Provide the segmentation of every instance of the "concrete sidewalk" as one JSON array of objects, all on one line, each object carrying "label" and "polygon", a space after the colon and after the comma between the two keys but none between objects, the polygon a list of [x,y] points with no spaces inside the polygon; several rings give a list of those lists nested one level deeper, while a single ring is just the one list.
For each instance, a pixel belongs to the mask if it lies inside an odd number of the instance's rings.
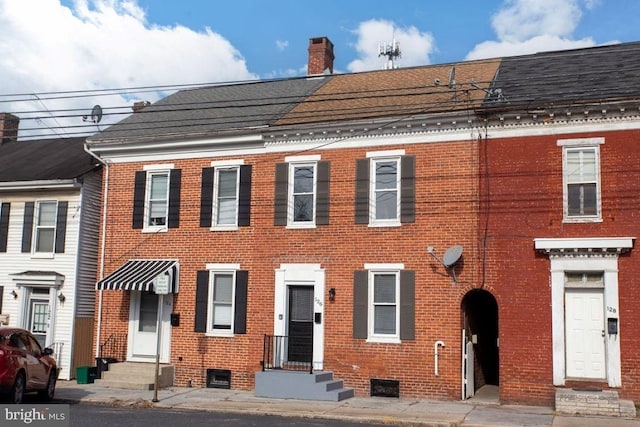
[{"label": "concrete sidewalk", "polygon": [[585,417],[554,414],[552,408],[544,407],[491,404],[480,402],[442,401],[424,399],[365,397],[357,397],[337,402],[258,398],[250,391],[207,388],[190,388],[172,387],[158,391],[158,402],[152,402],[154,391],[109,388],[94,384],[79,384],[75,382],[60,380],[56,390],[56,401],[61,401],[133,407],[150,407],[284,416],[335,419],[366,423],[382,423],[391,425],[485,427],[492,426],[539,426],[622,427],[640,426],[640,419],[629,419],[613,417]]}]

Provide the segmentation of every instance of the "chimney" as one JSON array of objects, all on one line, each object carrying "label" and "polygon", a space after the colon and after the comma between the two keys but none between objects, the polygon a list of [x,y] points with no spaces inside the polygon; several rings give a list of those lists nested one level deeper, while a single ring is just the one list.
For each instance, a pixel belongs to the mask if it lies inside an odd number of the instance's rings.
[{"label": "chimney", "polygon": [[8,113],[0,113],[0,145],[10,141],[15,141],[18,137],[18,133],[19,123],[20,119],[16,116]]},{"label": "chimney", "polygon": [[134,113],[138,113],[151,104],[149,101],[137,101],[139,102],[134,102],[132,109]]},{"label": "chimney", "polygon": [[310,38],[310,41],[308,51],[309,55],[308,64],[308,75],[315,75],[324,74],[327,68],[332,75],[333,73],[333,63],[334,59],[333,44],[327,37],[318,37],[314,38]]}]

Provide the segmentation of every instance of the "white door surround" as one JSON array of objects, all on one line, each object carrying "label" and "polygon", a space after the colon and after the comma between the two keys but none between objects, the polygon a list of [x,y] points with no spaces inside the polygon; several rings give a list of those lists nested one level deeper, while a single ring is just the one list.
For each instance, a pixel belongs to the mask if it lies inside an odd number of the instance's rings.
[{"label": "white door surround", "polygon": [[313,307],[314,315],[319,314],[319,323],[314,320],[313,329],[313,369],[323,370],[324,344],[324,320],[325,270],[318,264],[281,264],[280,268],[275,270],[274,332],[275,336],[286,336],[288,320],[288,292],[289,286],[313,286]]},{"label": "white door surround", "polygon": [[[539,238],[534,240],[535,249],[550,255],[550,276],[552,315],[553,379],[553,385],[564,386],[567,379],[571,379],[567,373],[566,325],[565,302],[566,295],[565,278],[567,272],[601,272],[603,276],[602,300],[603,319],[618,319],[620,315],[618,297],[618,258],[621,253],[631,251],[635,238]],[[620,335],[623,331],[618,329],[617,334],[605,334],[604,341],[606,381],[610,387],[621,387]]]}]

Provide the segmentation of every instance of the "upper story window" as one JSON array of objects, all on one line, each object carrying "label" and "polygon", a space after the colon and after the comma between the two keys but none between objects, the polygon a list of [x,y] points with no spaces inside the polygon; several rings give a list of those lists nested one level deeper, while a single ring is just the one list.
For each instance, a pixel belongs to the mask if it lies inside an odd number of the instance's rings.
[{"label": "upper story window", "polygon": [[133,228],[140,228],[148,232],[165,231],[169,228],[177,228],[179,224],[181,169],[173,169],[173,165],[148,165],[141,171],[136,172],[134,190],[133,223]]},{"label": "upper story window", "polygon": [[195,332],[202,332],[214,336],[229,336],[246,333],[246,323],[248,274],[247,270],[240,270],[240,266],[235,264],[208,264],[206,270],[199,271],[197,275],[196,296],[196,307]]},{"label": "upper story window", "polygon": [[307,228],[329,224],[329,169],[330,165],[328,161],[320,161],[320,156],[292,156],[286,158],[287,163],[276,164],[275,225],[286,225],[292,228]]},{"label": "upper story window", "polygon": [[559,140],[557,144],[563,146],[563,184],[564,218],[565,222],[597,221],[601,220],[600,177],[599,144],[604,143],[604,138],[586,138],[582,139]]},{"label": "upper story window", "polygon": [[34,202],[26,202],[24,210],[22,244],[22,252],[27,253],[31,252],[34,256],[43,256],[47,257],[51,256],[55,253],[63,253],[65,250],[65,242],[68,206],[68,201],[45,200]]},{"label": "upper story window", "polygon": [[200,227],[209,227],[213,230],[234,230],[241,226],[250,226],[251,182],[252,169],[251,165],[244,165],[242,160],[211,163],[212,167],[202,168],[202,178]]},{"label": "upper story window", "polygon": [[415,271],[405,270],[402,264],[373,264],[364,266],[367,270],[355,271],[354,282],[354,338],[365,338],[370,342],[398,343],[402,340],[415,340]]},{"label": "upper story window", "polygon": [[36,214],[34,232],[34,240],[35,244],[34,251],[37,253],[53,253],[54,249],[54,243],[56,227],[57,209],[57,201],[41,201],[36,203]]},{"label": "upper story window", "polygon": [[356,167],[356,195],[355,222],[372,226],[395,226],[415,221],[415,156],[404,156],[404,150],[367,153],[367,158],[357,160]]}]

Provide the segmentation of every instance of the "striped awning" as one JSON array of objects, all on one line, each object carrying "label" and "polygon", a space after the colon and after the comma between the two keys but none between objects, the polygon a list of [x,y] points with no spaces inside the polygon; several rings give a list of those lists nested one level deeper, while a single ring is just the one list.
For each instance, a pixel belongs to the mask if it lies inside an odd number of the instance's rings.
[{"label": "striped awning", "polygon": [[177,260],[158,259],[143,259],[141,260],[130,260],[110,274],[96,283],[96,290],[124,290],[147,291],[155,291],[156,279],[161,275],[169,275],[169,293],[178,293],[179,271],[179,264]]}]

